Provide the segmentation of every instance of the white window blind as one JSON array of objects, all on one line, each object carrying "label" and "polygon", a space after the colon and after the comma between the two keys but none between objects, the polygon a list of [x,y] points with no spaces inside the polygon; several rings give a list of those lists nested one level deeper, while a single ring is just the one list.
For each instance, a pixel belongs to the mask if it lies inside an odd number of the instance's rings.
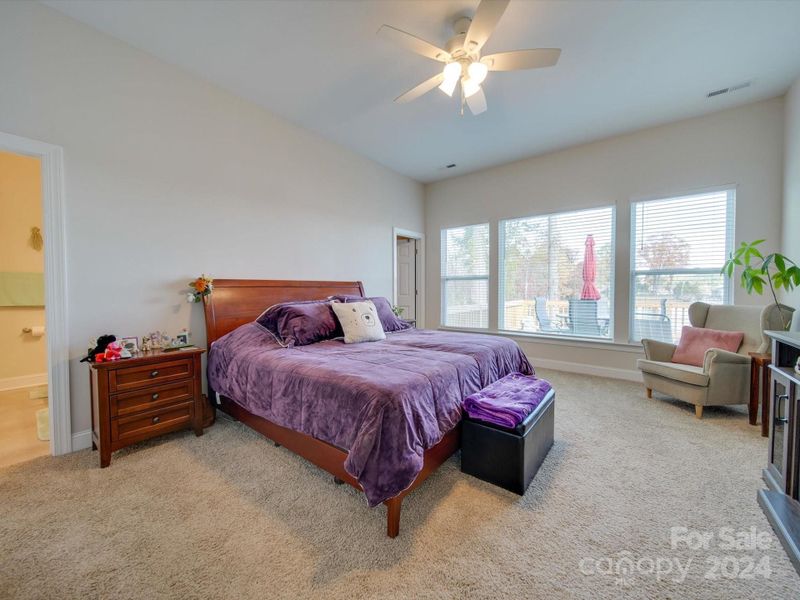
[{"label": "white window blind", "polygon": [[500,268],[499,279],[499,328],[508,331],[534,332],[548,335],[610,338],[613,334],[614,226],[614,207],[605,207],[550,215],[500,221],[499,227]]},{"label": "white window blind", "polygon": [[480,224],[441,230],[441,240],[442,324],[449,327],[488,328],[489,249],[489,224]]},{"label": "white window blind", "polygon": [[634,342],[646,337],[674,343],[679,339],[682,326],[689,325],[688,306],[695,301],[720,304],[731,302],[731,284],[720,272],[733,243],[735,190],[722,190],[706,193],[632,203],[631,296],[631,338]]}]

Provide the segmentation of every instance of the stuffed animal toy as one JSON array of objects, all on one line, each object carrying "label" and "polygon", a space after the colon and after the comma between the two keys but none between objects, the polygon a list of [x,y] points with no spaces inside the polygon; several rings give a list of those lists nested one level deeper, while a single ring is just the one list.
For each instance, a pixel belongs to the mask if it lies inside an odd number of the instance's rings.
[{"label": "stuffed animal toy", "polygon": [[109,343],[104,352],[95,355],[95,362],[108,362],[121,359],[122,347],[120,343],[115,341],[110,343]]},{"label": "stuffed animal toy", "polygon": [[82,362],[93,362],[98,354],[104,354],[109,344],[116,341],[116,337],[111,334],[105,334],[96,339],[95,348],[88,350],[87,356],[80,360]]}]

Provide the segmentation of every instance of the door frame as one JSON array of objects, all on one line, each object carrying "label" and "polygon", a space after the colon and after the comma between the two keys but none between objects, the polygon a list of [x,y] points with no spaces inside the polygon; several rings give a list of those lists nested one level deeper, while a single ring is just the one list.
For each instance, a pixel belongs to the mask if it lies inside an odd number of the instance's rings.
[{"label": "door frame", "polygon": [[399,237],[412,239],[416,240],[417,251],[415,261],[415,284],[417,292],[416,301],[416,314],[415,318],[418,327],[424,327],[425,323],[424,264],[425,266],[424,255],[424,234],[402,228],[394,227],[392,237],[392,300],[393,304],[397,304],[397,240]]},{"label": "door frame", "polygon": [[69,361],[67,283],[67,260],[63,152],[62,147],[6,133],[0,132],[0,150],[39,158],[41,162],[44,243],[45,313],[46,328],[50,449],[52,456],[72,452],[71,413],[69,379]]}]

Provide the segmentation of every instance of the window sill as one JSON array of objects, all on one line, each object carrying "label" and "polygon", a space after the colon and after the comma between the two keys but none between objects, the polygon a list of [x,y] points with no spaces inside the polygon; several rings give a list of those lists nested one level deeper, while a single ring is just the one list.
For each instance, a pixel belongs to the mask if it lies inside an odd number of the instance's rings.
[{"label": "window sill", "polygon": [[566,336],[553,336],[541,334],[498,330],[467,328],[460,328],[439,326],[437,330],[473,333],[480,333],[510,338],[521,342],[548,344],[571,347],[586,348],[640,354],[644,352],[641,344],[629,343],[621,343],[608,339],[595,339]]}]

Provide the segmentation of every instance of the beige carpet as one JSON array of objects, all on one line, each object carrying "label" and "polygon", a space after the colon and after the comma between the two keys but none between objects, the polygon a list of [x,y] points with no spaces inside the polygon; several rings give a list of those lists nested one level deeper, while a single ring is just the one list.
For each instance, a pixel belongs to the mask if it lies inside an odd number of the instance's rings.
[{"label": "beige carpet", "polygon": [[[696,420],[689,406],[647,398],[638,384],[543,371],[557,386],[556,443],[528,493],[522,498],[461,474],[456,456],[405,501],[400,538],[385,538],[385,509],[369,510],[355,490],[333,484],[331,477],[237,423],[220,421],[201,438],[183,432],[115,454],[111,468],[100,471],[94,454],[86,450],[61,459],[42,458],[0,471],[0,598],[738,598],[797,598],[800,582],[756,502],[767,444],[739,411],[707,409],[707,418]],[[718,535],[724,526],[739,532],[762,532],[763,550],[724,550]],[[682,527],[715,535],[707,549],[672,548],[669,528]],[[688,568],[685,580],[680,581],[675,561]],[[656,563],[664,573],[670,563],[674,572],[659,577],[654,571]],[[751,573],[747,564],[761,565]]]}]

